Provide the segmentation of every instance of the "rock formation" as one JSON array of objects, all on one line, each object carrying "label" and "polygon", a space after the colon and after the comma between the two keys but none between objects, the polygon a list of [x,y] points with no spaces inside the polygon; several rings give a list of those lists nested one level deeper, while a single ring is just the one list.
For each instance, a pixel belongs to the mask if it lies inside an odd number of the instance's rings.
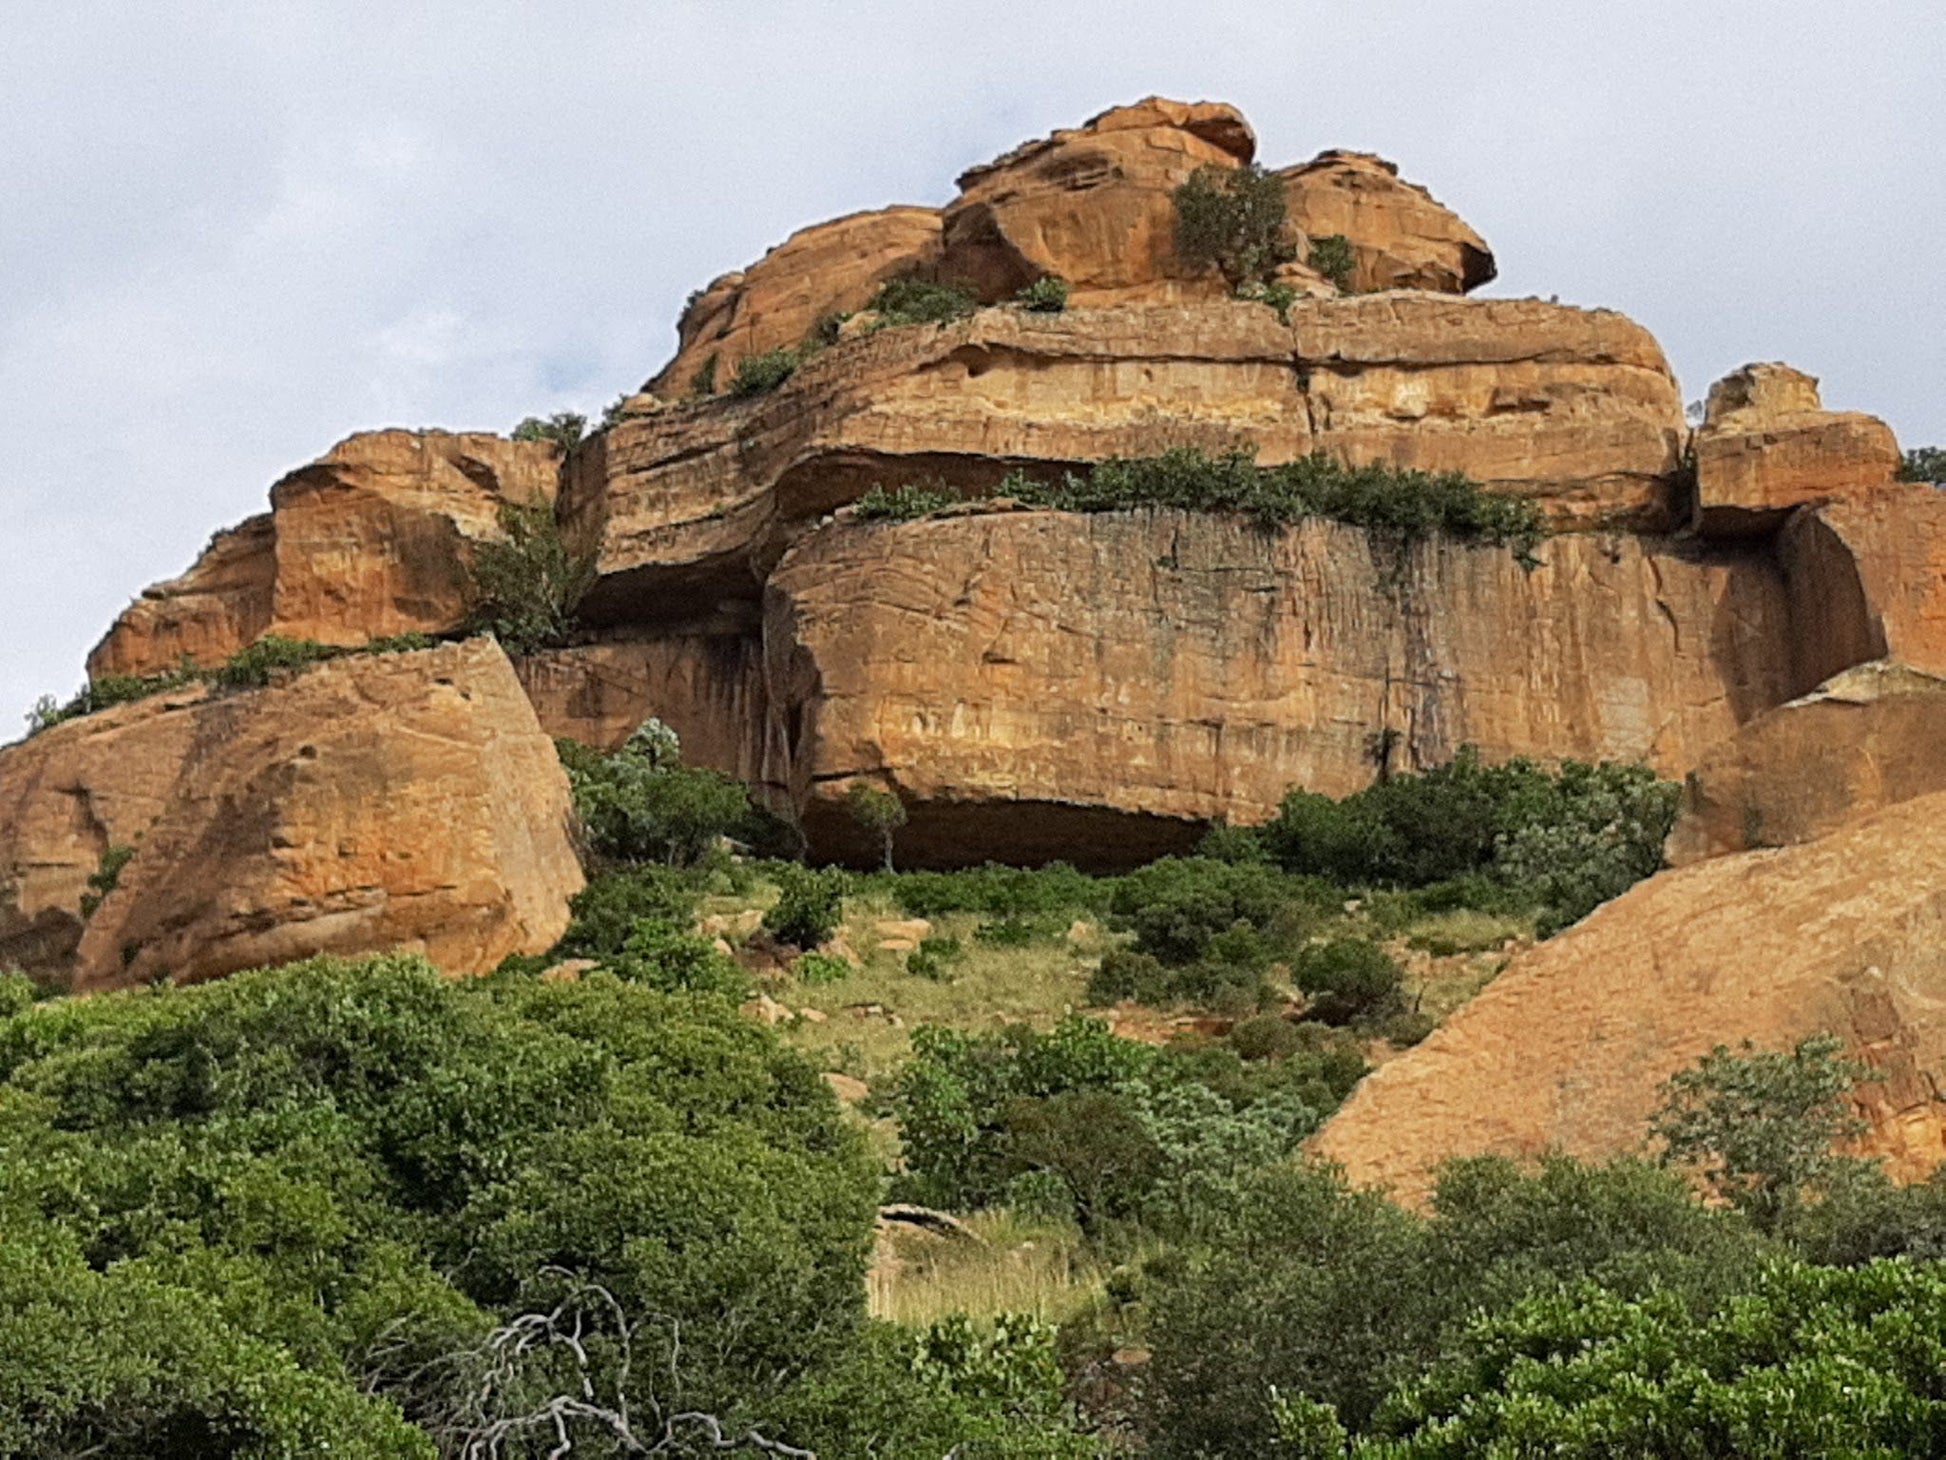
[{"label": "rock formation", "polygon": [[554,501],[560,450],[549,442],[513,442],[491,434],[391,431],[354,434],[314,463],[284,476],[271,490],[272,511],[216,538],[188,574],[147,590],[119,619],[88,659],[90,675],[147,674],[175,667],[185,655],[211,668],[266,632],[342,646],[411,632],[444,633],[459,627],[466,615],[463,567],[467,543],[497,536],[500,504]]},{"label": "rock formation", "polygon": [[1423,1201],[1440,1162],[1469,1154],[1607,1156],[1640,1149],[1663,1082],[1719,1044],[1783,1048],[1817,1031],[1837,1032],[1883,1078],[1859,1087],[1860,1105],[1873,1125],[1865,1146],[1904,1179],[1926,1175],[1946,1156],[1946,998],[1946,797],[1935,795],[1892,806],[1807,845],[1726,856],[1658,875],[1602,907],[1576,927],[1522,955],[1423,1043],[1369,1075],[1312,1142],[1317,1154],[1342,1164],[1354,1184],[1386,1186],[1405,1201]]},{"label": "rock formation", "polygon": [[1307,240],[1343,235],[1351,245],[1356,262],[1349,285],[1356,294],[1401,288],[1463,294],[1492,280],[1497,272],[1493,255],[1483,239],[1421,186],[1399,180],[1397,166],[1375,155],[1332,149],[1305,164],[1281,171],[1290,221]]},{"label": "rock formation", "polygon": [[[160,695],[60,726],[0,754],[0,958],[55,977],[71,970],[77,990],[124,986],[166,975],[185,982],[325,952],[419,951],[452,973],[485,972],[510,953],[545,951],[567,926],[567,898],[582,885],[570,838],[566,779],[504,655],[490,640],[479,639],[430,651],[339,658],[256,691],[216,694],[202,687]],[[112,846],[134,851],[91,916],[82,908],[88,881]]]}]

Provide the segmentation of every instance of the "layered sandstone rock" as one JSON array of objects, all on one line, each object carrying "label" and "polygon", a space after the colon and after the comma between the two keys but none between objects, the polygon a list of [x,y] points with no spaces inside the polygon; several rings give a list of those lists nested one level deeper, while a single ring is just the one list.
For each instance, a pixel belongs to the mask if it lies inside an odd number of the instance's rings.
[{"label": "layered sandstone rock", "polygon": [[1046,274],[1068,280],[1077,305],[1222,295],[1226,286],[1210,269],[1191,266],[1176,256],[1174,190],[1201,166],[1234,167],[1254,157],[1255,137],[1239,113],[1225,105],[1152,99],[1107,111],[1079,128],[1059,131],[961,175],[959,196],[943,213],[941,276],[970,284],[985,301],[1003,299]]},{"label": "layered sandstone rock", "polygon": [[727,385],[739,360],[780,348],[796,348],[825,317],[861,310],[885,281],[907,275],[929,275],[937,271],[941,229],[940,210],[927,207],[897,207],[855,214],[799,230],[748,269],[719,277],[689,301],[678,324],[679,353],[648,385],[649,390],[670,401],[689,395],[712,374],[716,389]]},{"label": "layered sandstone rock", "polygon": [[[421,952],[452,973],[484,972],[512,952],[543,952],[566,929],[568,898],[582,883],[569,835],[567,781],[503,653],[488,640],[414,653],[345,657],[254,692],[213,695],[201,689],[151,698],[56,728],[0,755],[0,949],[47,975],[71,969],[78,990],[123,986],[165,975],[187,982],[324,952],[353,954],[399,948]],[[109,846],[135,848],[114,889],[83,924],[80,897]]]},{"label": "layered sandstone rock", "polygon": [[1873,1125],[1866,1145],[1903,1179],[1925,1176],[1946,1156],[1946,1107],[1937,1090],[1946,1073],[1946,858],[1946,797],[1935,795],[1896,805],[1808,845],[1727,856],[1659,875],[1599,909],[1578,926],[1523,955],[1425,1042],[1369,1075],[1312,1142],[1317,1155],[1342,1163],[1355,1184],[1387,1186],[1405,1201],[1423,1201],[1437,1165],[1451,1157],[1490,1153],[1524,1158],[1553,1150],[1592,1160],[1638,1149],[1666,1079],[1720,1044],[1784,1048],[1819,1030],[1838,1033],[1883,1079],[1860,1087],[1860,1104]]},{"label": "layered sandstone rock", "polygon": [[1681,813],[1668,844],[1667,859],[1676,866],[1735,851],[1800,843],[1827,834],[1854,817],[1915,797],[1946,791],[1946,680],[1887,661],[1878,661],[1843,672],[1812,693],[1756,717],[1702,759],[1686,776]]},{"label": "layered sandstone rock", "polygon": [[940,477],[968,492],[985,492],[1014,466],[1048,472],[1116,456],[1142,456],[1189,444],[1220,452],[1246,444],[1267,464],[1324,451],[1355,461],[1465,472],[1493,491],[1536,498],[1559,526],[1665,523],[1683,436],[1679,395],[1654,339],[1623,316],[1532,301],[1470,300],[1416,293],[1297,302],[1285,323],[1266,306],[1234,301],[1073,311],[1051,316],[994,308],[960,324],[895,328],[824,351],[768,396],[683,405],[619,424],[573,460],[562,509],[569,530],[599,542],[601,580],[588,606],[596,621],[624,621],[692,610],[697,597],[751,595],[801,525],[884,484]]},{"label": "layered sandstone rock", "polygon": [[469,543],[499,536],[498,515],[502,503],[553,502],[558,482],[560,451],[552,442],[515,442],[485,433],[392,431],[354,434],[317,461],[286,476],[271,489],[272,512],[218,537],[187,575],[147,591],[117,622],[88,658],[90,675],[151,673],[173,667],[185,653],[212,667],[266,632],[342,646],[410,632],[442,633],[459,627],[466,615],[464,564]]},{"label": "layered sandstone rock", "polygon": [[1815,378],[1781,364],[1746,365],[1711,387],[1705,420],[1694,439],[1697,485],[1695,527],[1706,535],[1727,536],[1772,531],[1791,509],[1806,503],[1867,496],[1892,485],[1903,459],[1893,434],[1883,421],[1861,413],[1824,411]]},{"label": "layered sandstone rock", "polygon": [[1799,661],[1797,680],[1804,690],[1855,664],[1886,657],[1927,673],[1946,675],[1946,492],[1929,484],[1898,484],[1861,496],[1798,511],[1777,539],[1794,606],[1793,637]]},{"label": "layered sandstone rock", "polygon": [[872,851],[839,804],[846,778],[862,776],[897,790],[912,810],[900,855],[914,864],[1053,858],[1121,865],[1193,843],[1206,820],[1262,821],[1292,784],[1339,795],[1368,783],[1381,733],[1399,732],[1396,766],[1432,766],[1472,742],[1486,754],[1641,759],[1674,774],[1788,692],[1787,610],[1778,573],[1760,554],[1705,556],[1634,537],[1563,536],[1544,545],[1542,567],[1525,571],[1506,549],[1438,542],[1391,551],[1361,530],[1317,521],[1274,535],[1232,518],[1174,513],[1096,515],[999,510],[892,525],[836,524],[800,542],[769,580],[765,632],[772,742],[816,848],[862,859]]},{"label": "layered sandstone rock", "polygon": [[1437,202],[1425,188],[1399,179],[1397,165],[1375,155],[1330,149],[1310,162],[1281,171],[1290,223],[1306,242],[1339,234],[1351,244],[1356,263],[1349,286],[1355,293],[1405,288],[1462,295],[1496,277],[1496,263],[1485,241],[1455,213]]}]

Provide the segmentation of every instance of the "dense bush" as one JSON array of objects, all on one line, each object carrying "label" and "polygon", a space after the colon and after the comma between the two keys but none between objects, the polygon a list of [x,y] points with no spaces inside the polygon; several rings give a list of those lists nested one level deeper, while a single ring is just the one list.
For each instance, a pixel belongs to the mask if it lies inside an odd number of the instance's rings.
[{"label": "dense bush", "polygon": [[637,920],[618,954],[603,959],[603,967],[625,982],[644,984],[663,992],[709,994],[737,1001],[749,996],[750,979],[734,961],[717,950],[712,940],[691,932],[686,923],[650,918]]},{"label": "dense bush", "polygon": [[1028,312],[1059,313],[1066,309],[1071,289],[1065,280],[1053,275],[1045,275],[1016,293],[1015,302]]},{"label": "dense bush", "polygon": [[1310,945],[1299,950],[1290,963],[1293,981],[1308,998],[1308,1016],[1331,1025],[1375,1026],[1405,1011],[1402,969],[1384,950],[1364,939],[1346,938]]},{"label": "dense bush", "polygon": [[600,873],[571,899],[572,921],[558,948],[565,955],[601,958],[621,952],[639,921],[650,920],[687,928],[693,921],[701,890],[691,873],[667,866],[637,865]]},{"label": "dense bush", "polygon": [[961,499],[942,483],[931,485],[921,483],[901,485],[889,490],[877,483],[853,504],[854,515],[861,520],[902,522],[914,520],[940,510]]},{"label": "dense bush", "polygon": [[1310,268],[1325,276],[1344,294],[1351,291],[1357,261],[1355,252],[1349,240],[1343,234],[1334,234],[1312,239],[1306,262]]},{"label": "dense bush", "polygon": [[1280,466],[1260,468],[1247,450],[1213,456],[1197,448],[1176,448],[1155,457],[1111,460],[1049,483],[1018,472],[1002,481],[997,494],[1065,511],[1098,512],[1151,508],[1238,513],[1271,530],[1316,517],[1354,524],[1404,544],[1439,534],[1510,547],[1526,562],[1545,535],[1542,519],[1531,502],[1488,492],[1459,473],[1432,474],[1378,463],[1352,468],[1322,453]]},{"label": "dense bush", "polygon": [[542,501],[526,504],[503,502],[497,512],[502,538],[474,544],[467,565],[467,593],[471,627],[491,634],[513,653],[526,653],[564,643],[574,627],[576,611],[596,579],[594,551],[573,546],[563,534],[552,505]]},{"label": "dense bush", "polygon": [[274,634],[266,634],[230,657],[216,672],[216,681],[227,688],[247,688],[264,686],[278,673],[300,670],[345,652],[310,640],[294,639]]},{"label": "dense bush", "polygon": [[840,869],[811,869],[785,863],[778,871],[779,899],[764,913],[763,924],[778,940],[804,950],[815,949],[828,941],[838,928],[842,914],[842,902],[850,881]]},{"label": "dense bush", "polygon": [[1285,238],[1286,202],[1281,178],[1256,163],[1232,168],[1204,165],[1172,193],[1176,212],[1176,243],[1179,254],[1191,265],[1217,267],[1232,287],[1267,280],[1278,266],[1294,257],[1295,251]]},{"label": "dense bush", "polygon": [[587,429],[587,417],[577,413],[562,411],[545,418],[526,417],[512,430],[511,437],[514,441],[529,442],[553,442],[566,451],[571,451],[583,440]]},{"label": "dense bush", "polygon": [[1922,447],[1905,451],[1899,474],[1900,480],[1927,483],[1946,483],[1946,448],[1934,447]]},{"label": "dense bush", "polygon": [[575,807],[591,850],[602,859],[626,862],[655,861],[674,866],[695,865],[724,837],[742,826],[751,814],[748,794],[742,784],[716,771],[684,767],[680,762],[680,746],[672,730],[653,718],[633,732],[620,750],[607,755],[563,738],[556,744],[569,776]]},{"label": "dense bush", "polygon": [[778,388],[795,372],[801,362],[798,352],[787,348],[777,348],[738,359],[728,387],[729,394],[738,397],[752,397]]},{"label": "dense bush", "polygon": [[1106,911],[1116,880],[1089,876],[1062,862],[1035,869],[989,864],[954,872],[913,872],[861,880],[861,887],[886,893],[910,916],[932,918],[954,913],[975,913],[1001,917],[1019,917],[1075,911],[1088,912]]},{"label": "dense bush", "polygon": [[[612,1340],[587,1348],[597,1392],[624,1395],[639,1415],[672,1398],[738,1423],[767,1421],[785,1388],[846,1357],[862,1326],[862,1276],[877,1188],[865,1157],[812,1068],[722,1001],[662,993],[599,976],[560,986],[509,978],[451,982],[415,958],[320,960],[187,989],[41,1003],[0,1021],[0,1224],[0,1354],[0,1451],[19,1454],[433,1454],[427,1433],[454,1449],[477,1415],[475,1357],[496,1325],[553,1307],[571,1288],[598,1283],[634,1327],[634,1366],[623,1376]],[[579,1382],[540,1353],[498,1395],[515,1413]]]},{"label": "dense bush", "polygon": [[980,307],[978,297],[971,289],[962,285],[936,282],[915,278],[901,278],[887,281],[879,289],[866,307],[877,315],[881,326],[890,327],[923,323],[946,323],[972,314]]},{"label": "dense bush", "polygon": [[1259,864],[1232,864],[1209,859],[1167,857],[1146,866],[1119,880],[1110,899],[1110,911],[1135,934],[1134,950],[1171,964],[1184,964],[1206,956],[1215,940],[1241,926],[1249,933],[1266,929],[1285,900],[1284,880],[1273,869]]}]

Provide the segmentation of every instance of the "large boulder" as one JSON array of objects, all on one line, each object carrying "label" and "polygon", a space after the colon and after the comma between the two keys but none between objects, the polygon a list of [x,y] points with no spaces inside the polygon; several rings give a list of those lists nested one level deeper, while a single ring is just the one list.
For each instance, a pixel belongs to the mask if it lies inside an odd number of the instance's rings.
[{"label": "large boulder", "polygon": [[691,298],[678,323],[678,355],[645,387],[666,400],[687,396],[712,376],[718,389],[728,384],[740,359],[780,348],[796,348],[825,317],[861,310],[885,281],[905,275],[929,276],[937,270],[942,218],[937,208],[902,206],[855,214],[801,229],[745,270],[723,275]]},{"label": "large boulder", "polygon": [[1355,293],[1407,288],[1462,295],[1496,276],[1495,260],[1485,241],[1455,213],[1436,201],[1424,187],[1399,179],[1396,165],[1376,155],[1329,149],[1308,163],[1281,170],[1290,224],[1306,242],[1338,234],[1350,243],[1355,261],[1348,287]]},{"label": "large boulder", "polygon": [[1353,461],[1466,472],[1493,491],[1535,499],[1558,527],[1668,525],[1683,436],[1679,393],[1656,341],[1622,315],[1529,301],[1395,294],[1297,302],[1285,322],[1264,305],[1219,299],[1199,306],[1135,306],[1041,315],[992,308],[958,324],[896,328],[825,350],[769,395],[685,404],[621,422],[573,458],[562,493],[566,529],[599,543],[600,579],[587,607],[595,621],[636,621],[712,611],[721,598],[755,598],[760,581],[798,530],[874,486],[937,478],[971,494],[987,491],[1012,467],[1048,472],[1116,456],[1142,456],[1189,444],[1220,452],[1248,444],[1266,464],[1325,451]]},{"label": "large boulder", "polygon": [[1201,166],[1234,167],[1254,157],[1255,136],[1238,111],[1218,103],[1182,103],[1154,97],[1100,114],[1079,128],[1061,130],[961,175],[959,195],[943,213],[941,277],[971,285],[985,301],[1001,300],[1046,274],[1068,280],[1078,305],[1220,294],[1225,286],[1211,271],[1187,264],[1176,255],[1174,190]]},{"label": "large boulder", "polygon": [[1552,1151],[1596,1160],[1641,1148],[1664,1081],[1720,1044],[1784,1048],[1820,1030],[1836,1033],[1883,1078],[1860,1087],[1859,1102],[1872,1127],[1865,1145],[1904,1180],[1928,1175],[1946,1152],[1946,936],[1946,796],[1934,795],[1892,806],[1808,844],[1715,858],[1644,881],[1566,932],[1522,955],[1428,1039],[1369,1075],[1312,1142],[1316,1154],[1342,1164],[1353,1183],[1386,1187],[1406,1202],[1424,1201],[1438,1166],[1449,1158],[1482,1154],[1531,1157]]},{"label": "large boulder", "polygon": [[1438,765],[1470,742],[1487,754],[1639,759],[1677,776],[1716,742],[1790,693],[1786,603],[1777,570],[1755,555],[1710,556],[1637,537],[1561,536],[1542,546],[1543,566],[1524,570],[1507,549],[1433,541],[1400,553],[1359,529],[1315,520],[1278,534],[1215,515],[986,510],[889,525],[841,520],[798,543],[769,579],[765,631],[772,773],[788,785],[815,848],[859,860],[873,848],[846,816],[840,792],[853,776],[897,789],[912,811],[899,854],[914,865],[1051,858],[1118,866],[1191,845],[1209,819],[1265,820],[1292,784],[1339,795],[1369,783],[1386,732],[1397,732],[1396,768]]},{"label": "large boulder", "polygon": [[1903,458],[1893,433],[1885,423],[1864,413],[1824,411],[1816,379],[1782,363],[1749,364],[1711,386],[1704,423],[1694,436],[1697,495],[1694,526],[1705,535],[1726,537],[1773,531],[1792,509],[1807,503],[1868,496],[1892,487]]},{"label": "large boulder", "polygon": [[[166,975],[184,983],[321,953],[357,954],[400,948],[422,953],[453,974],[485,972],[511,952],[542,952],[559,938],[582,879],[570,839],[567,779],[499,647],[478,639],[422,652],[343,657],[254,691],[217,694],[201,687],[151,698],[57,727],[0,754],[0,957],[85,990],[133,985]],[[82,906],[88,880],[112,847],[134,851],[91,916]]]},{"label": "large boulder", "polygon": [[1673,866],[1740,850],[1794,844],[1823,836],[1849,820],[1891,804],[1946,790],[1946,680],[1890,661],[1877,661],[1845,671],[1811,693],[1760,715],[1703,757],[1686,777],[1680,816],[1668,842],[1667,857]]},{"label": "large boulder", "polygon": [[188,574],[150,589],[121,616],[88,658],[90,675],[147,674],[174,667],[185,654],[207,668],[221,662],[265,632],[347,646],[408,632],[443,633],[459,627],[467,615],[465,563],[471,543],[498,537],[502,503],[552,503],[559,481],[560,447],[548,442],[516,442],[488,434],[390,430],[353,435],[318,460],[285,476],[271,490],[272,511],[216,538]]},{"label": "large boulder", "polygon": [[1793,601],[1793,637],[1799,685],[1805,690],[1858,663],[1888,658],[1927,673],[1946,675],[1946,491],[1930,484],[1900,484],[1798,511],[1789,519],[1777,542]]}]

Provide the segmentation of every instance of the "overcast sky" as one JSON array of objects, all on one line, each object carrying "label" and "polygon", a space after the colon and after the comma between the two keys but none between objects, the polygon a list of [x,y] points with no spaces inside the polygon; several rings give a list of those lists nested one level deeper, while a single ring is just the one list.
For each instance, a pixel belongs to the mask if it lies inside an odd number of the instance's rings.
[{"label": "overcast sky", "polygon": [[1252,120],[1272,166],[1340,145],[1381,152],[1467,218],[1496,249],[1500,292],[1620,308],[1652,328],[1691,398],[1744,360],[1783,358],[1822,377],[1827,404],[1886,416],[1907,445],[1946,442],[1946,23],[1939,0],[1702,0],[1265,3],[765,3],[446,3],[108,4],[8,3],[0,48],[0,741],[39,694],[77,689],[86,650],[142,586],[185,569],[213,530],[262,509],[272,480],[354,430],[392,425],[504,430],[527,413],[598,408],[666,360],[683,296],[809,222],[890,202],[947,202],[957,172],[1024,140],[1149,93],[1233,101]]}]

